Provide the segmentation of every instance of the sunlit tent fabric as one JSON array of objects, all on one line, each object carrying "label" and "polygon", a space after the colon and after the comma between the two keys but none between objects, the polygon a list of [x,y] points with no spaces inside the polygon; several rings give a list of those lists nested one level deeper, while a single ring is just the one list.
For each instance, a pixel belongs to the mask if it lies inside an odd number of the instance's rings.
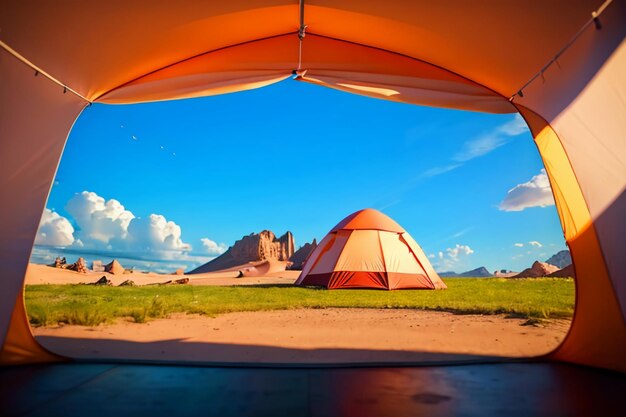
[{"label": "sunlit tent fabric", "polygon": [[364,209],[349,215],[331,230],[308,258],[295,285],[323,286],[332,289],[351,288],[396,289],[443,289],[447,287],[434,270],[418,244],[402,227],[386,215],[374,209]]},{"label": "sunlit tent fabric", "polygon": [[521,113],[529,125],[549,176],[564,234],[572,254],[576,275],[576,310],[569,334],[549,358],[626,372],[626,258],[623,254],[626,234],[626,27],[626,0],[550,0],[540,1],[390,0],[383,2],[344,0],[256,0],[161,2],[134,0],[123,2],[64,2],[0,0],[0,222],[3,232],[0,236],[0,362],[11,363],[53,360],[32,338],[22,305],[24,276],[39,221],[68,132],[81,111],[91,103],[131,103],[208,96],[264,86],[296,74],[296,80],[388,100],[466,110]]}]

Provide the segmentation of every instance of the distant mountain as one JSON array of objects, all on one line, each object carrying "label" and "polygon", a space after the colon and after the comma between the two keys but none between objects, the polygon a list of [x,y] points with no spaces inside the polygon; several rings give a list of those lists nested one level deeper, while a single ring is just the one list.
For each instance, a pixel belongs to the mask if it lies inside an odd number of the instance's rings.
[{"label": "distant mountain", "polygon": [[463,277],[489,277],[494,276],[483,266],[480,267],[473,270],[467,271],[458,275],[458,276]]},{"label": "distant mountain", "polygon": [[547,263],[556,266],[561,269],[573,263],[572,262],[571,255],[569,250],[562,250],[552,256],[545,261]]},{"label": "distant mountain", "polygon": [[452,271],[439,272],[438,275],[441,277],[489,277],[494,276],[484,267],[479,267],[479,268],[461,273],[457,273]]}]

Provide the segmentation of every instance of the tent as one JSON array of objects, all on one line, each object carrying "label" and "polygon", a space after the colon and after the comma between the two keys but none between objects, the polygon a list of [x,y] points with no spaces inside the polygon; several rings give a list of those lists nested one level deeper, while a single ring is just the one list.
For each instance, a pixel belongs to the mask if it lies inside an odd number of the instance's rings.
[{"label": "tent", "polygon": [[90,3],[1,0],[0,5],[0,222],[3,232],[0,236],[0,362],[10,364],[59,360],[34,342],[24,313],[23,286],[25,272],[39,222],[69,130],[82,111],[93,103],[135,103],[215,95],[260,87],[288,78],[373,97],[415,104],[498,113],[519,112],[528,123],[550,180],[565,237],[571,251],[576,273],[576,311],[568,336],[547,358],[626,372],[626,263],[623,251],[626,228],[626,41],[626,2],[622,0],[468,1],[458,0],[392,0],[381,2],[342,0],[241,0],[222,2],[188,0],[179,4],[141,0]]},{"label": "tent", "polygon": [[354,288],[395,289],[445,289],[446,286],[433,269],[424,253],[412,237],[398,224],[386,215],[374,209],[364,209],[351,214],[340,222],[327,234],[307,260],[300,275],[295,284],[303,286],[322,286],[332,289]]}]

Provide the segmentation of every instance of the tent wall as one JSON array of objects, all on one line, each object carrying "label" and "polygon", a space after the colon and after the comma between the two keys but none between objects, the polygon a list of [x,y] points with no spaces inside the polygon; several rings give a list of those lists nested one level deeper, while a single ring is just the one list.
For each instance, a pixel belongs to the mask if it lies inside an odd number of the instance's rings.
[{"label": "tent wall", "polygon": [[572,46],[559,57],[558,63],[549,67],[544,73],[542,79],[533,83],[515,100],[530,125],[550,179],[566,239],[571,250],[577,278],[576,312],[570,332],[564,342],[554,353],[554,358],[626,371],[626,259],[623,248],[626,234],[626,59],[626,7],[623,2],[614,2],[600,18],[601,29],[590,25]]},{"label": "tent wall", "polygon": [[0,238],[0,345],[4,345],[5,339],[16,301],[20,303],[24,277],[38,226],[67,136],[73,123],[86,103],[82,99],[71,93],[63,94],[63,88],[41,75],[35,77],[35,71],[3,49],[0,49],[0,157],[0,223],[2,227]]}]

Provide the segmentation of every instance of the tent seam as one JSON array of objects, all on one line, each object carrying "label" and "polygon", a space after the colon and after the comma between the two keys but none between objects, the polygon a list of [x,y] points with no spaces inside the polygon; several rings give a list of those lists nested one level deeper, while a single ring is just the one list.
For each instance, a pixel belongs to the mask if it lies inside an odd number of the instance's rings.
[{"label": "tent seam", "polygon": [[389,280],[389,276],[385,259],[385,255],[382,244],[380,235],[381,231],[379,230],[378,229],[377,234],[378,239],[383,265],[383,269],[385,280],[386,278],[387,289],[391,289],[391,286]]}]

